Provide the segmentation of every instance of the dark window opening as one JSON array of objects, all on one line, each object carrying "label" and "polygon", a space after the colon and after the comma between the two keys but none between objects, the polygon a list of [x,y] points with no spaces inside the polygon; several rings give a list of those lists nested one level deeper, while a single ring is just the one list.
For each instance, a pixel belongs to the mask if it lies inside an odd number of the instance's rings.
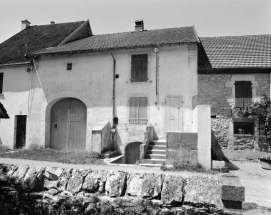
[{"label": "dark window opening", "polygon": [[3,90],[3,77],[4,73],[0,73],[0,94],[2,94]]},{"label": "dark window opening", "polygon": [[58,129],[58,124],[56,123],[53,124],[54,129]]},{"label": "dark window opening", "polygon": [[131,81],[134,82],[144,82],[148,80],[147,73],[148,55],[146,54],[142,54],[138,55],[132,55],[131,58]]},{"label": "dark window opening", "polygon": [[235,84],[235,107],[239,108],[243,108],[250,105],[252,101],[252,83],[249,81],[236,81]]},{"label": "dark window opening", "polygon": [[240,134],[253,135],[254,133],[254,123],[252,122],[234,122],[234,134]]},{"label": "dark window opening", "polygon": [[67,70],[72,70],[72,63],[67,63]]},{"label": "dark window opening", "polygon": [[133,124],[146,124],[147,122],[147,98],[145,97],[131,97],[130,100],[130,109],[129,118],[129,122]]}]

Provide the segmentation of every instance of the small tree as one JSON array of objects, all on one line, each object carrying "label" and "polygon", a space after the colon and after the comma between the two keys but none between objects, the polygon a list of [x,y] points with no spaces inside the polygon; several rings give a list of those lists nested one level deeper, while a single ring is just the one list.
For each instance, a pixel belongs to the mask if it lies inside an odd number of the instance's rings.
[{"label": "small tree", "polygon": [[[232,111],[232,116],[236,118],[242,119],[243,118],[249,118],[256,119],[258,123],[264,127],[264,133],[263,131],[265,137],[267,146],[266,150],[268,150],[269,146],[269,142],[271,139],[271,122],[270,103],[271,105],[270,97],[265,93],[263,93],[260,99],[260,101],[253,102],[249,105],[248,105],[243,108],[238,108],[234,107]],[[261,146],[261,151],[263,147],[264,146]]]}]

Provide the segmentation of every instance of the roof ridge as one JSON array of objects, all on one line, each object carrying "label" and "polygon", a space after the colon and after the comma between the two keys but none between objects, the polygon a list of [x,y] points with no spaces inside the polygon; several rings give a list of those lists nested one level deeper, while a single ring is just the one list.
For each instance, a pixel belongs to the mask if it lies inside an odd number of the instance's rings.
[{"label": "roof ridge", "polygon": [[119,32],[111,33],[99,34],[95,34],[92,36],[96,36],[111,35],[118,34],[127,33],[131,33],[142,32],[146,32],[158,30],[165,30],[174,29],[185,28],[189,28],[187,27],[193,28],[193,26],[186,26],[182,27],[175,27],[169,28],[153,29],[141,31],[133,31]]},{"label": "roof ridge", "polygon": [[204,37],[199,37],[202,38],[216,38],[231,37],[245,37],[260,36],[271,36],[271,34],[260,34],[258,35],[238,35],[224,36],[218,36]]},{"label": "roof ridge", "polygon": [[52,24],[48,23],[50,24],[35,25],[30,26],[27,28],[31,27],[29,28],[36,26],[50,26],[54,25],[67,24],[76,23],[83,22],[83,23],[86,21],[77,21],[75,22],[70,22],[58,23]]}]

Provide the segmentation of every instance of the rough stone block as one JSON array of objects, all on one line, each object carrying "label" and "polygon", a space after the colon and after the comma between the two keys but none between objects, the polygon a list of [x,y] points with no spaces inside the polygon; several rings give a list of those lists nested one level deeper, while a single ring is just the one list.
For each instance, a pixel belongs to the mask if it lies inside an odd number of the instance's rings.
[{"label": "rough stone block", "polygon": [[67,186],[67,184],[71,175],[72,169],[65,169],[60,177],[59,176],[58,183],[58,189],[62,191],[65,191]]},{"label": "rough stone block", "polygon": [[43,172],[45,168],[37,167],[30,167],[26,174],[25,175],[23,182],[23,187],[33,189],[35,189],[41,186],[42,180],[41,180],[36,176],[41,172]]},{"label": "rough stone block", "polygon": [[12,174],[9,180],[9,183],[12,183],[17,184],[22,183],[24,177],[29,168],[29,166],[19,166],[17,170]]},{"label": "rough stone block", "polygon": [[128,175],[126,195],[127,194],[131,196],[136,196],[144,198],[152,198],[157,196],[161,193],[162,181],[162,176],[159,174],[147,173],[141,174],[143,173],[131,173]]},{"label": "rough stone block", "polygon": [[66,190],[69,191],[73,192],[74,193],[78,193],[81,189],[83,182],[83,178],[79,171],[75,171],[69,179],[69,180],[67,184]]},{"label": "rough stone block", "polygon": [[43,187],[49,190],[53,188],[58,188],[58,181],[53,181],[46,179],[45,178]]},{"label": "rough stone block", "polygon": [[107,174],[107,179],[105,187],[106,194],[107,194],[112,197],[120,196],[123,194],[126,180],[126,173],[119,171],[109,171]]},{"label": "rough stone block", "polygon": [[167,135],[167,147],[168,149],[177,150],[181,148],[186,148],[192,150],[193,150],[197,149],[197,145],[198,137],[197,133],[188,133],[172,132],[168,132]]},{"label": "rough stone block", "polygon": [[165,175],[163,185],[161,196],[161,199],[164,204],[170,204],[174,202],[182,202],[183,192],[184,181],[182,177],[178,175]]},{"label": "rough stone block", "polygon": [[224,167],[225,167],[225,161],[222,161],[212,160],[212,169],[220,169]]},{"label": "rough stone block", "polygon": [[184,200],[185,203],[199,203],[204,204],[215,205],[218,209],[222,209],[223,205],[221,199],[221,195],[220,182],[217,176],[202,175],[200,176],[193,176],[186,178],[186,182],[184,188],[185,195]]},{"label": "rough stone block", "polygon": [[222,200],[237,201],[245,201],[245,187],[238,185],[234,186],[232,185],[222,185],[221,198]]},{"label": "rough stone block", "polygon": [[83,184],[82,189],[86,190],[93,193],[99,191],[99,192],[103,192],[104,191],[104,187],[106,180],[107,171],[91,171],[86,177]]},{"label": "rough stone block", "polygon": [[44,173],[44,175],[47,179],[52,180],[58,180],[59,176],[60,177],[64,170],[62,168],[52,167],[47,167]]}]

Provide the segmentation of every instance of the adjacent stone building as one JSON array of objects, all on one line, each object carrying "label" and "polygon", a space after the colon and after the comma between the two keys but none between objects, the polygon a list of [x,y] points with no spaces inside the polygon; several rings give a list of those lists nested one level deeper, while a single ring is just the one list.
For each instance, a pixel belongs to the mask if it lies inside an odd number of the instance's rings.
[{"label": "adjacent stone building", "polygon": [[198,88],[199,90],[199,104],[209,104],[213,106],[211,108],[213,141],[217,141],[223,149],[238,150],[250,150],[257,149],[259,144],[259,138],[261,133],[257,122],[251,119],[237,119],[232,117],[232,108],[236,107],[241,108],[249,104],[253,101],[258,101],[263,93],[270,95],[271,50],[271,35],[253,35],[249,36],[237,36],[215,37],[200,37],[201,43],[199,50]]}]

